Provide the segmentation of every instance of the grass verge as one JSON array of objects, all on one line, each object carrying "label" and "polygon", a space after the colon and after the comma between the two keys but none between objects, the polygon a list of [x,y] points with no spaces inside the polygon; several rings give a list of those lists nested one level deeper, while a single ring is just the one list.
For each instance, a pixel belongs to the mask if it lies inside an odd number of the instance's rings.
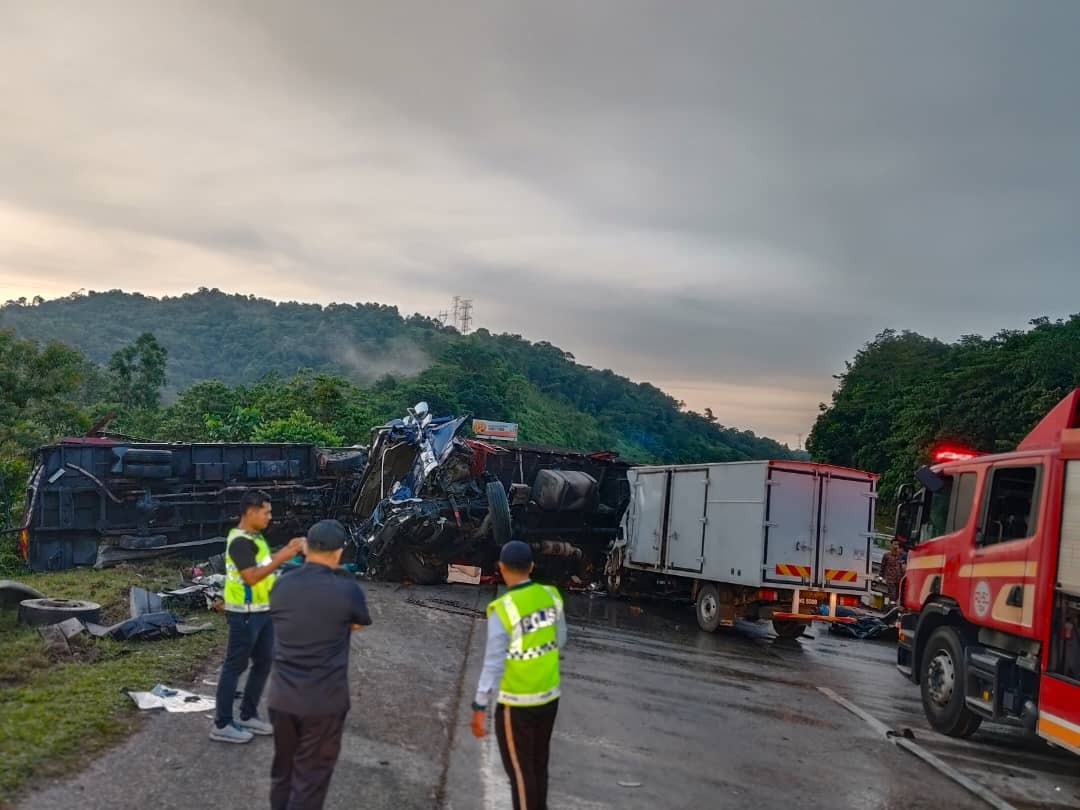
[{"label": "grass verge", "polygon": [[[70,773],[134,730],[140,713],[122,690],[128,688],[146,689],[161,681],[176,686],[190,683],[222,649],[226,638],[223,618],[208,611],[196,614],[197,622],[214,621],[215,630],[186,637],[156,641],[129,641],[95,640],[85,634],[71,640],[72,656],[53,657],[46,654],[38,630],[18,625],[15,610],[0,610],[0,808],[33,782]],[[130,588],[137,585],[152,590],[179,585],[179,569],[175,563],[155,563],[107,570],[77,570],[51,574],[29,574],[12,577],[50,596],[92,600],[102,605],[105,625],[127,618]]]}]

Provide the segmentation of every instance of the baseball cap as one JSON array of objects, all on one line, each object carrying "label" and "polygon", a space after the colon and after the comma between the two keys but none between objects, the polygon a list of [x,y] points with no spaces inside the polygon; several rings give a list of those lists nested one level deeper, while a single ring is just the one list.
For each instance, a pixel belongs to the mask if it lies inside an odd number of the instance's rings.
[{"label": "baseball cap", "polygon": [[503,545],[500,554],[499,560],[508,567],[515,570],[527,570],[533,561],[531,547],[525,542],[518,540],[512,540]]},{"label": "baseball cap", "polygon": [[347,539],[347,533],[343,524],[336,520],[327,519],[318,522],[311,526],[306,535],[308,548],[315,551],[335,551],[343,547]]}]

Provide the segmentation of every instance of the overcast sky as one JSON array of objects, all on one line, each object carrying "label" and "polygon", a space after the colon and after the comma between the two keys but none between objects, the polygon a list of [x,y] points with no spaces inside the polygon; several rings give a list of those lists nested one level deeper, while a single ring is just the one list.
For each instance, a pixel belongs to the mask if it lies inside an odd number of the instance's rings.
[{"label": "overcast sky", "polygon": [[710,405],[723,422],[793,442],[807,431],[845,359],[886,325],[946,337],[1023,326],[1030,317],[1080,312],[1080,2],[1026,2],[598,2],[206,2],[55,3],[0,0],[0,298],[114,288],[173,295],[205,286],[306,301],[378,301],[433,315],[456,293],[474,298],[477,325],[555,342],[585,362],[658,383],[700,410]]}]

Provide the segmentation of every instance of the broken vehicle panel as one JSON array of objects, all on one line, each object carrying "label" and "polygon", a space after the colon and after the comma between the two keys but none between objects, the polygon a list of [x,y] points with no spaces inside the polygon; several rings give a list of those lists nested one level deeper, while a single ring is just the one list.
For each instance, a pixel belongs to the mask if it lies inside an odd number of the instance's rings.
[{"label": "broken vehicle panel", "polygon": [[274,501],[275,518],[268,535],[272,543],[300,533],[317,518],[343,512],[354,501],[360,477],[354,470],[357,458],[367,459],[364,451],[356,449],[321,450],[305,444],[194,444],[138,443],[107,438],[71,438],[37,450],[28,486],[24,523],[24,552],[30,568],[39,571],[99,565],[168,554],[204,556],[223,549],[225,535],[238,519],[238,502],[244,491],[253,486],[266,491]]}]

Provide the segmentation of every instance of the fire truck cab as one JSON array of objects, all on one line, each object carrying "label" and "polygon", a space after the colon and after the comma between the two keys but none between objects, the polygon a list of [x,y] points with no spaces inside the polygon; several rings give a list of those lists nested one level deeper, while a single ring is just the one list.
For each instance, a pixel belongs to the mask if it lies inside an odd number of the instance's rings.
[{"label": "fire truck cab", "polygon": [[1080,388],[1053,409],[1011,454],[977,455],[950,448],[936,458],[942,462],[918,472],[921,489],[902,488],[895,532],[909,550],[901,594],[902,607],[897,668],[920,687],[926,717],[935,729],[950,736],[967,737],[985,720],[1022,725],[1054,744],[1080,754],[1080,434]]}]

